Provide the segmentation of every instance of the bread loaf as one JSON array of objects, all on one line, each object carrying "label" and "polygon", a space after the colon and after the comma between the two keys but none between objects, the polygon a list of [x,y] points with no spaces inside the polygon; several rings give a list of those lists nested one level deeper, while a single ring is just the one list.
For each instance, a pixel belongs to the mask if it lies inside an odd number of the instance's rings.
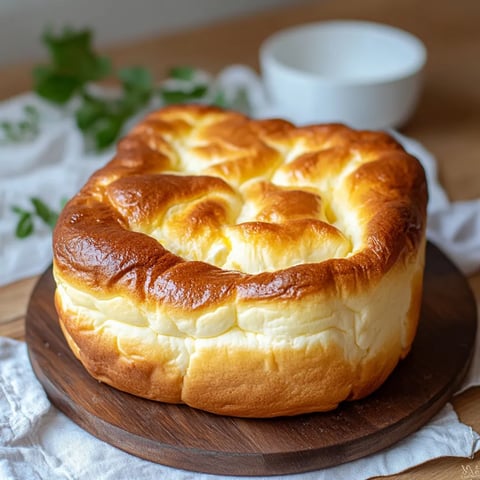
[{"label": "bread loaf", "polygon": [[271,417],[334,409],[341,401],[360,399],[378,388],[410,349],[419,320],[424,262],[427,191],[423,168],[393,138],[382,132],[356,131],[338,124],[297,127],[283,120],[252,120],[240,114],[212,107],[191,105],[168,107],[150,114],[119,142],[114,159],[95,173],[61,213],[53,237],[56,303],[60,324],[71,349],[94,378],[132,394],[161,402],[182,403],[217,414],[250,417]]}]

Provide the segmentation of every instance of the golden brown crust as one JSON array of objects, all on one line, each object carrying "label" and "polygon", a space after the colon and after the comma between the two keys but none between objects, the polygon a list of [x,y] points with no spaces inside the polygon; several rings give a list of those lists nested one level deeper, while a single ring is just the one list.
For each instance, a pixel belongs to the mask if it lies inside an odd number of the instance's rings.
[{"label": "golden brown crust", "polygon": [[[384,133],[356,131],[337,124],[297,128],[282,120],[253,121],[240,114],[203,106],[170,107],[151,114],[120,142],[115,159],[93,175],[81,191],[67,204],[55,228],[53,241],[58,310],[61,323],[72,349],[93,376],[137,395],[170,402],[182,402],[218,413],[248,416],[271,416],[334,408],[342,399],[363,397],[379,386],[410,347],[418,320],[425,241],[426,185],[422,167],[394,140]],[[105,312],[119,299],[132,309],[130,317],[120,322]],[[393,319],[385,319],[391,294],[406,303]],[[389,332],[378,342],[372,337],[383,323]],[[346,351],[349,341],[355,353]]]}]

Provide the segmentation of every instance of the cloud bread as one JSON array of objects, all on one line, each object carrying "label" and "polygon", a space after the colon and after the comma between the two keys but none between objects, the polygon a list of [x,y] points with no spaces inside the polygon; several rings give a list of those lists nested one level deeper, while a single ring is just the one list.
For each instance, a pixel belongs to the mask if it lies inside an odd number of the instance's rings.
[{"label": "cloud bread", "polygon": [[57,285],[55,298],[60,324],[71,349],[94,378],[132,394],[163,402],[180,403],[219,414],[249,417],[271,417],[334,409],[341,401],[363,398],[380,386],[411,347],[419,316],[424,262],[427,191],[423,168],[392,137],[380,132],[356,131],[340,124],[320,125],[298,128],[283,120],[252,120],[240,114],[209,106],[173,106],[151,113],[120,142],[113,160],[93,175],[62,212],[54,232],[54,273]]}]

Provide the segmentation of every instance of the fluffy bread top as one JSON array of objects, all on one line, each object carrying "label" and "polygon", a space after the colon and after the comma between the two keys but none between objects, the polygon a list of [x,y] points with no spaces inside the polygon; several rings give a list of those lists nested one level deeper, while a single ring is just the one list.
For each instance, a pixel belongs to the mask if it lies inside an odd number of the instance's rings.
[{"label": "fluffy bread top", "polygon": [[64,208],[54,232],[53,242],[55,274],[73,287],[89,292],[101,299],[124,296],[153,310],[158,303],[177,311],[209,310],[233,302],[299,301],[314,294],[317,299],[334,295],[344,297],[369,289],[397,263],[413,261],[424,238],[426,215],[427,189],[423,169],[391,136],[381,132],[355,131],[339,124],[312,126],[298,128],[283,120],[252,120],[240,114],[206,106],[171,106],[151,114],[120,142],[114,159],[93,175],[82,189]]}]

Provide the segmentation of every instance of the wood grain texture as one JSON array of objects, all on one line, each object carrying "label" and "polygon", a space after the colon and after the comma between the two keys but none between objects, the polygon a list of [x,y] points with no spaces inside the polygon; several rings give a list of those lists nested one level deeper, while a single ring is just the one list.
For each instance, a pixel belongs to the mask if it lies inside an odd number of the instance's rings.
[{"label": "wood grain texture", "polygon": [[90,433],[134,455],[177,468],[218,474],[265,475],[302,472],[331,466],[361,457],[385,448],[416,430],[431,418],[451,396],[464,376],[470,360],[476,331],[476,307],[474,298],[466,280],[437,248],[429,244],[420,327],[411,353],[377,392],[364,400],[345,404],[333,412],[263,420],[222,417],[182,406],[163,404],[146,400],[118,391],[91,378],[68,349],[59,328],[53,304],[54,284],[50,269],[41,277],[33,292],[26,316],[26,338],[33,369],[54,404]]}]

